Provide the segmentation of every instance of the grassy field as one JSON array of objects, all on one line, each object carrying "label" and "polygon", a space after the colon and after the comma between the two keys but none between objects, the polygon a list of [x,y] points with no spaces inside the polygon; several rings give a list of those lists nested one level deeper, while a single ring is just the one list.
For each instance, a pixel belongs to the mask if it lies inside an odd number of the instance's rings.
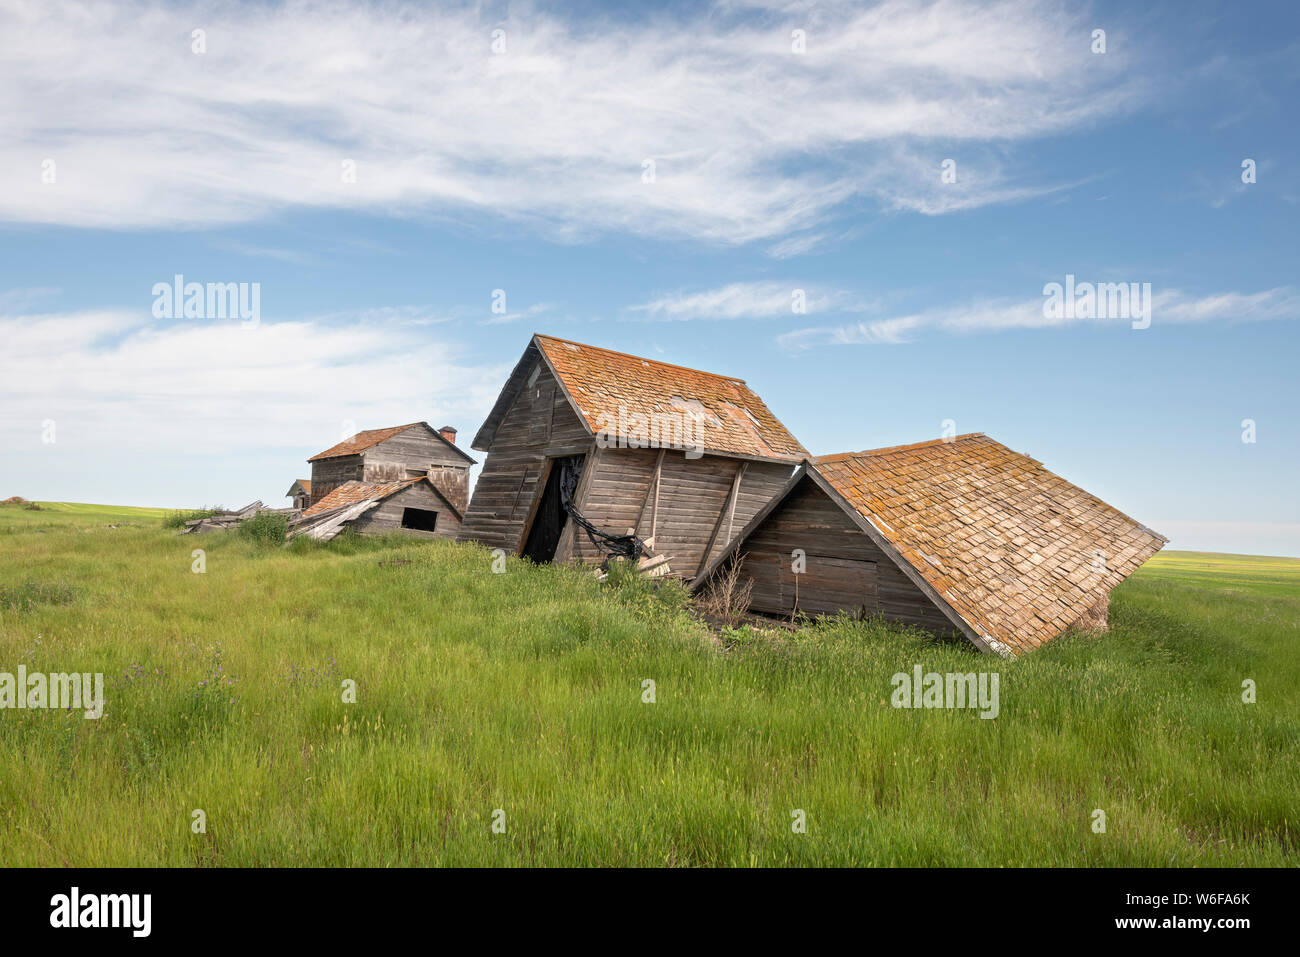
[{"label": "grassy field", "polygon": [[[791,636],[738,631],[717,640],[682,608],[680,590],[601,586],[579,571],[516,562],[494,575],[485,549],[452,543],[367,540],[283,549],[228,533],[179,537],[162,527],[163,511],[55,504],[42,511],[0,505],[0,672],[105,672],[105,717],[86,721],[80,712],[0,710],[0,865],[1286,865],[1300,864],[1300,560],[1183,553],[1160,555],[1114,593],[1109,634],[1070,637],[1011,663],[881,624],[825,621]],[[998,671],[1001,713],[991,721],[970,710],[892,709],[891,676],[920,665],[927,671]],[[341,701],[344,678],[356,681],[356,704]],[[1245,678],[1257,682],[1257,703],[1242,703]],[[206,572],[193,573],[193,548],[205,549]],[[656,703],[642,703],[644,679],[655,681]],[[792,832],[793,811],[806,812],[806,833]],[[206,833],[192,833],[194,810],[206,813]],[[1106,833],[1092,830],[1094,809],[1105,811]],[[504,834],[492,830],[495,810],[504,811]]]}]

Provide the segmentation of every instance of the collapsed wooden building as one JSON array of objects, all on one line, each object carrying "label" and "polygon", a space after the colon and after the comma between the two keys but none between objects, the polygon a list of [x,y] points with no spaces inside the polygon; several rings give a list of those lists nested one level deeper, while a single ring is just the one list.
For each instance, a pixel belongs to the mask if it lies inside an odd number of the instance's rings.
[{"label": "collapsed wooden building", "polygon": [[542,335],[533,336],[471,446],[488,453],[459,533],[461,540],[472,540],[540,561],[602,562],[612,554],[639,556],[648,548],[666,560],[673,575],[692,579],[785,484],[807,453],[744,381]]},{"label": "collapsed wooden building", "polygon": [[750,608],[770,614],[858,612],[965,637],[981,649],[1012,656],[1034,649],[1072,626],[1106,628],[1110,591],[1167,543],[1165,538],[1051,472],[1034,459],[1018,454],[984,435],[976,433],[918,444],[814,458],[803,465],[786,485],[711,562],[692,587],[704,588],[738,558],[740,581],[751,583]]}]

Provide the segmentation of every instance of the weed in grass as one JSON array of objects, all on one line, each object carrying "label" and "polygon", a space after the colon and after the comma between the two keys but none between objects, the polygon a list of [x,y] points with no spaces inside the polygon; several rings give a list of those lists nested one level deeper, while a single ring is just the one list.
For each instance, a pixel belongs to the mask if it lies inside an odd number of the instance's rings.
[{"label": "weed in grass", "polygon": [[287,515],[262,512],[241,522],[238,527],[238,532],[241,537],[252,541],[260,546],[282,546],[285,542],[289,524]]},{"label": "weed in grass", "polygon": [[0,607],[24,611],[30,611],[41,605],[66,605],[72,603],[77,595],[75,589],[65,583],[51,583],[28,581],[22,584],[13,586],[0,585]]}]

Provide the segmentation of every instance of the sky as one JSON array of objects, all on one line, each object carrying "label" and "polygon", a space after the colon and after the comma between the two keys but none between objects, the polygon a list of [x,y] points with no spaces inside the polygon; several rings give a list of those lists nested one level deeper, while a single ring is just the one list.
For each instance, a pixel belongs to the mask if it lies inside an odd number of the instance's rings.
[{"label": "sky", "polygon": [[[534,331],[743,378],[814,455],[983,431],[1171,538],[1170,548],[1300,556],[1297,354],[1300,350],[1300,6],[1281,3],[834,2],[674,4],[629,11],[624,4],[134,3],[0,2],[0,497],[171,507],[278,505],[311,456],[357,430],[423,420],[456,427],[467,447]],[[244,284],[246,312],[167,309],[176,275],[191,284]],[[1135,301],[1052,312],[1048,289],[1071,284],[1135,283]]]}]

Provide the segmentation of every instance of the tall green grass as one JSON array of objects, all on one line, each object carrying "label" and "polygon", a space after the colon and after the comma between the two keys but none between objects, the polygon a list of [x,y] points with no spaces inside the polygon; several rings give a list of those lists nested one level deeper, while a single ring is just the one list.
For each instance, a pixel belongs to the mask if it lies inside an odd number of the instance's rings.
[{"label": "tall green grass", "polygon": [[[1298,562],[1252,572],[1247,562],[1220,582],[1156,560],[1115,592],[1109,634],[1070,637],[1011,663],[877,622],[826,621],[797,633],[740,631],[718,638],[688,614],[679,588],[658,589],[634,578],[606,588],[582,571],[511,561],[496,575],[487,550],[445,541],[360,538],[270,548],[235,532],[175,537],[157,519],[137,527],[46,523],[0,537],[0,583],[63,583],[71,599],[0,608],[0,671],[105,671],[108,684],[104,718],[45,711],[0,711],[0,865],[223,865],[1295,865],[1300,762]],[[891,676],[919,664],[927,671],[999,671],[1000,716],[984,721],[974,712],[890,708]],[[1256,680],[1258,702],[1242,703],[1241,682]],[[194,809],[206,812],[207,833],[191,832]],[[793,811],[806,812],[807,834],[792,833]],[[356,704],[341,701],[344,680],[356,681]],[[1106,833],[1093,833],[1093,810],[1106,811]],[[194,549],[204,549],[205,574],[192,573]],[[492,831],[495,810],[504,810],[505,833]],[[656,703],[642,702],[650,679]]]}]

